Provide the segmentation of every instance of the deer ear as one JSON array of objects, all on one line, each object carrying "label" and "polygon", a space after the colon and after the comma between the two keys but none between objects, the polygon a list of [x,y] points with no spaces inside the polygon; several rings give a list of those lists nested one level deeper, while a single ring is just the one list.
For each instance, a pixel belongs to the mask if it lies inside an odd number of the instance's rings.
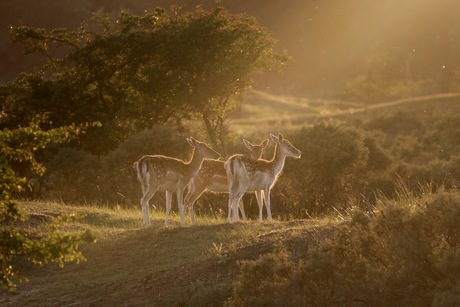
[{"label": "deer ear", "polygon": [[269,140],[268,139],[264,139],[266,140],[262,141],[261,145],[262,149],[264,149],[268,146]]},{"label": "deer ear", "polygon": [[252,144],[248,141],[245,139],[243,139],[243,142],[246,147],[247,147],[250,151],[251,149]]},{"label": "deer ear", "polygon": [[192,137],[188,138],[187,139],[187,140],[190,145],[190,146],[195,147],[196,143],[196,140]]},{"label": "deer ear", "polygon": [[284,138],[282,134],[280,132],[278,136],[279,141],[282,141]]},{"label": "deer ear", "polygon": [[278,143],[279,143],[279,141],[278,137],[277,137],[274,135],[270,133],[270,136],[273,142]]}]

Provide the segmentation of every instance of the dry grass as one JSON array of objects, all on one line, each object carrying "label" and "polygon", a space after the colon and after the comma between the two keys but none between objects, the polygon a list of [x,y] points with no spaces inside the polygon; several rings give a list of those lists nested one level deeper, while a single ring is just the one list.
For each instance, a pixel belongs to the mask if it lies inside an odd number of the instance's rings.
[{"label": "dry grass", "polygon": [[87,259],[84,263],[67,265],[62,269],[55,266],[35,267],[24,265],[23,272],[29,279],[29,283],[19,284],[16,294],[1,293],[0,304],[9,306],[90,305],[104,306],[131,305],[135,306],[220,305],[231,295],[232,283],[238,272],[238,263],[242,260],[258,258],[262,254],[270,252],[280,243],[290,246],[292,250],[305,250],[311,242],[316,242],[335,222],[323,220],[304,220],[272,223],[244,222],[233,224],[226,224],[223,220],[207,217],[198,219],[199,226],[180,227],[178,217],[173,215],[170,227],[163,227],[164,212],[152,212],[152,228],[142,228],[142,215],[140,210],[114,210],[91,207],[72,207],[57,203],[35,202],[22,202],[21,207],[28,221],[18,226],[30,233],[39,234],[45,230],[47,225],[60,213],[75,213],[79,217],[77,221],[63,226],[63,230],[72,232],[90,228],[98,239],[96,243],[82,246],[82,251]]}]

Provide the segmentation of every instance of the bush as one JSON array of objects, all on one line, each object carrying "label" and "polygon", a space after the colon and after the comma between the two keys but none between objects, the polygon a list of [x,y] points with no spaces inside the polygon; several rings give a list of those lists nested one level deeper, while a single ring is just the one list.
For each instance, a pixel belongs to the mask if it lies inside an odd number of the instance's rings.
[{"label": "bush", "polygon": [[47,170],[43,178],[37,192],[41,197],[45,197],[49,199],[58,200],[66,202],[85,201],[93,202],[102,198],[98,189],[98,179],[100,178],[102,171],[100,160],[97,156],[81,150],[66,148],[59,150],[46,165]]},{"label": "bush", "polygon": [[[309,214],[321,214],[329,212],[334,208],[340,210],[348,208],[350,198],[354,197],[354,183],[358,181],[357,172],[367,163],[369,151],[364,142],[364,135],[357,130],[334,123],[326,123],[322,122],[300,130],[288,137],[297,148],[303,152],[300,160],[286,160],[285,169],[279,184],[273,195],[273,204],[279,204],[283,209],[292,208],[290,213],[301,212],[307,210]],[[286,193],[289,185],[289,194]]]},{"label": "bush", "polygon": [[460,151],[460,116],[447,116],[444,118],[440,119],[434,123],[432,129],[424,136],[422,141],[424,148],[432,153],[433,156],[441,159],[446,160],[450,159],[453,155],[457,155]]},{"label": "bush", "polygon": [[234,285],[233,295],[229,301],[229,305],[247,306],[251,305],[278,306],[282,301],[284,306],[328,306],[332,305],[365,306],[418,306],[422,305],[455,306],[460,304],[460,234],[457,229],[460,224],[460,192],[456,190],[448,191],[440,190],[433,195],[427,187],[423,194],[417,196],[404,185],[399,185],[398,200],[380,199],[379,212],[372,218],[358,210],[351,221],[337,228],[330,238],[319,242],[317,246],[306,251],[302,258],[296,260],[284,249],[273,254],[261,256],[258,260],[242,262],[240,274]]},{"label": "bush", "polygon": [[412,113],[407,111],[398,111],[393,113],[378,116],[374,119],[369,121],[364,125],[364,129],[369,130],[377,130],[381,131],[390,136],[405,135],[419,134],[420,132],[424,132],[424,129],[428,129],[430,127],[425,126],[423,120]]},{"label": "bush", "polygon": [[[413,187],[417,187],[419,182],[431,182],[436,187],[442,187],[444,186],[450,188],[459,186],[460,170],[460,154],[453,156],[448,160],[442,160],[435,158],[423,164],[418,164],[403,162],[395,162],[395,167],[393,172],[410,184]],[[386,195],[390,195],[387,192]]]}]

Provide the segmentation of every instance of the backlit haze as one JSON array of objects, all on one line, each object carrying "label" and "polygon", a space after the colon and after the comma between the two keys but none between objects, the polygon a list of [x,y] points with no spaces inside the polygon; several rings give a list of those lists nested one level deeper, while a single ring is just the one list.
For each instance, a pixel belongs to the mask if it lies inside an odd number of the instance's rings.
[{"label": "backlit haze", "polygon": [[[278,42],[277,50],[288,53],[293,59],[282,72],[267,73],[256,77],[255,89],[275,94],[328,99],[351,99],[347,85],[359,76],[372,73],[373,67],[385,66],[384,78],[393,78],[397,81],[426,82],[431,86],[427,93],[412,89],[414,95],[453,91],[457,89],[460,77],[460,0],[291,0],[287,1],[277,0],[251,1],[245,0],[223,1],[223,6],[232,13],[246,13],[256,17],[259,23],[265,27]],[[145,0],[125,1],[48,1],[44,2],[4,0],[0,4],[0,55],[2,59],[0,81],[11,80],[20,72],[35,65],[20,56],[20,48],[9,45],[6,29],[7,25],[21,22],[27,25],[51,28],[76,26],[92,12],[101,9],[113,13],[123,8],[137,14],[152,10],[158,6],[167,7],[172,4],[185,5],[185,9],[201,4],[206,8],[214,7],[215,0],[175,1],[149,1]]]}]

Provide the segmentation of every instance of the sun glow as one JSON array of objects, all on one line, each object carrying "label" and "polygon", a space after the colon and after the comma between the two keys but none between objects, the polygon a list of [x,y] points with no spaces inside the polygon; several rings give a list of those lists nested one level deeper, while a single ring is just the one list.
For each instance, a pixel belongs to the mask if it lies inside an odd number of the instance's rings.
[{"label": "sun glow", "polygon": [[[319,1],[297,1],[285,5],[286,10],[279,12],[276,24],[271,25],[275,37],[294,59],[287,67],[281,78],[277,78],[270,86],[273,90],[290,88],[291,93],[300,96],[336,97],[343,91],[344,83],[358,74],[368,56],[373,52],[387,53],[391,61],[386,65],[399,65],[394,68],[395,73],[400,73],[412,81],[419,79],[436,79],[440,66],[444,71],[460,66],[460,59],[454,55],[460,53],[460,44],[457,43],[460,32],[460,20],[457,15],[460,10],[460,1],[450,0],[392,0],[382,1],[366,0],[344,1]],[[261,19],[262,23],[270,24],[272,21]],[[395,79],[401,76],[390,76]]]}]

